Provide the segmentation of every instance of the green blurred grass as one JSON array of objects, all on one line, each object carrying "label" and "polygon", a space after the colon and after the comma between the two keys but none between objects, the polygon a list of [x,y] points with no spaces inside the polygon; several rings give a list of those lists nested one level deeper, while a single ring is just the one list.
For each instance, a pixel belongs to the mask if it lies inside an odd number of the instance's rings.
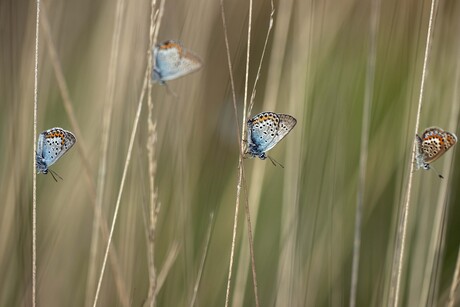
[{"label": "green blurred grass", "polygon": [[[296,128],[270,153],[286,167],[274,167],[267,161],[245,160],[246,180],[255,233],[255,250],[261,306],[336,306],[349,305],[352,247],[359,165],[359,153],[369,33],[370,2],[350,0],[323,2],[284,1],[276,4],[275,22],[252,114],[265,110],[291,114],[299,120]],[[161,270],[171,244],[178,242],[181,250],[158,296],[158,306],[184,306],[190,303],[211,212],[215,212],[215,223],[197,300],[197,306],[220,306],[224,303],[237,179],[238,144],[233,113],[219,1],[167,1],[159,40],[179,39],[203,58],[206,66],[199,72],[168,84],[180,96],[176,101],[162,86],[153,86],[154,114],[158,124],[158,160],[157,185],[161,209],[157,230],[156,266]],[[382,0],[377,38],[377,62],[369,132],[369,152],[365,188],[360,269],[357,306],[381,306],[387,297],[398,212],[406,190],[430,2]],[[0,56],[1,147],[0,266],[0,306],[26,306],[30,304],[33,87],[33,43],[35,20],[34,2],[12,1],[1,3],[0,18],[3,51]],[[57,183],[49,176],[38,176],[38,301],[40,306],[79,306],[84,305],[94,213],[79,151],[73,149],[52,167],[65,179]],[[444,304],[449,289],[459,246],[459,195],[458,148],[453,149],[434,165],[447,177],[441,182],[433,172],[416,172],[412,195],[401,303],[405,306]],[[82,135],[76,137],[87,146],[93,180],[97,179],[100,150],[102,118],[115,9],[114,1],[44,2],[55,43]],[[124,12],[108,158],[103,218],[109,225],[115,204],[146,62],[150,3],[130,0]],[[144,226],[144,210],[148,202],[146,106],[144,106],[113,244],[119,259],[118,263],[131,306],[140,306],[147,295],[148,279]],[[458,134],[458,93],[460,5],[456,0],[439,3],[420,128],[436,125]],[[38,131],[56,126],[71,129],[50,61],[48,47],[42,34],[40,44],[39,106]],[[245,0],[225,2],[238,102],[243,100],[248,4]],[[247,246],[244,211],[241,207],[231,300],[250,307],[254,304],[250,272],[243,263]],[[268,24],[269,2],[255,1],[250,80],[254,80]],[[433,233],[442,225],[434,218],[440,206],[446,206],[443,243],[435,275],[426,271]],[[112,268],[108,266],[101,293],[100,306],[119,305]],[[106,241],[100,239],[96,265],[99,269]],[[423,282],[432,283],[429,294],[423,291]]]}]

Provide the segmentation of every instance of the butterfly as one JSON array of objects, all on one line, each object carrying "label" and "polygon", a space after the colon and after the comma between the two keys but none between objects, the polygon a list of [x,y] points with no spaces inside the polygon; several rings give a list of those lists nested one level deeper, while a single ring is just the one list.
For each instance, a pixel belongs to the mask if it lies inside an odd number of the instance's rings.
[{"label": "butterfly", "polygon": [[153,68],[152,77],[153,81],[160,84],[165,84],[165,81],[173,80],[197,71],[202,67],[203,63],[199,56],[184,48],[181,43],[173,40],[169,40],[157,45],[153,49],[153,56],[155,60],[155,67]]},{"label": "butterfly", "polygon": [[[448,150],[457,143],[457,137],[455,134],[445,131],[440,128],[436,127],[430,127],[423,132],[422,136],[416,135],[416,159],[415,161],[417,170],[422,168],[423,169],[428,170],[431,168],[430,164],[435,161],[439,158]],[[443,178],[439,173],[438,175]]]},{"label": "butterfly", "polygon": [[36,169],[38,174],[42,173],[47,174],[49,170],[54,177],[54,172],[48,168],[53,164],[73,146],[76,142],[76,138],[73,133],[70,132],[58,127],[54,127],[39,134],[37,146],[36,159]]},{"label": "butterfly", "polygon": [[256,115],[247,121],[248,135],[247,139],[248,145],[246,152],[250,157],[258,157],[263,160],[269,156],[265,153],[273,148],[278,143],[293,129],[297,122],[295,118],[286,114],[280,114],[272,112],[263,112]]}]

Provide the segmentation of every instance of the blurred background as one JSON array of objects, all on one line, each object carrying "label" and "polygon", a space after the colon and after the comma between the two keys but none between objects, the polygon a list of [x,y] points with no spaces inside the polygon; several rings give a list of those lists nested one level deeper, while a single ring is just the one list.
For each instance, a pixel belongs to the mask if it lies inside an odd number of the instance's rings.
[{"label": "blurred background", "polygon": [[[260,306],[348,306],[350,297],[353,239],[358,196],[362,190],[362,235],[356,306],[383,306],[388,302],[398,218],[407,193],[417,107],[431,1],[399,0],[379,1],[341,0],[332,1],[284,0],[275,2],[274,22],[262,68],[252,116],[264,110],[290,114],[299,120],[292,132],[269,153],[285,167],[275,167],[267,160],[245,159],[245,181],[239,210],[234,269],[230,292],[230,306],[254,306],[244,203],[247,198],[251,213]],[[143,81],[149,45],[150,1],[65,1],[43,0],[40,22],[38,132],[57,126],[75,132],[78,143],[51,168],[65,178],[56,182],[48,175],[37,176],[37,301],[40,306],[91,306],[116,202]],[[160,209],[156,230],[155,265],[163,280],[157,296],[157,306],[190,306],[197,285],[195,306],[223,306],[225,301],[238,176],[238,133],[242,120],[249,1],[224,1],[239,117],[235,120],[219,0],[175,0],[166,2],[158,40],[177,39],[201,57],[205,64],[201,71],[167,83],[177,99],[162,85],[153,85],[153,116],[157,124],[156,156],[158,165],[155,181]],[[31,286],[34,55],[36,11],[34,1],[1,1],[0,6],[0,122],[0,194],[0,306],[30,306]],[[448,299],[460,244],[460,149],[456,146],[433,164],[446,179],[440,180],[434,171],[415,171],[412,188],[400,300],[402,306],[443,306]],[[147,147],[147,107],[144,101],[109,258],[101,289],[98,306],[140,306],[145,302],[149,288],[146,225],[148,218],[149,190]],[[419,132],[432,125],[459,134],[460,38],[460,1],[446,0],[437,5]],[[269,1],[254,0],[249,81],[252,90],[268,28],[271,9]],[[364,120],[368,138],[366,171],[360,188],[359,171]],[[106,119],[111,118],[106,159],[103,163],[103,126]],[[94,221],[97,200],[101,205],[100,227]],[[370,96],[367,112],[364,107],[366,94]],[[100,186],[100,173],[105,173],[105,183]],[[112,43],[118,25],[120,38]],[[202,272],[199,266],[207,250]]]}]

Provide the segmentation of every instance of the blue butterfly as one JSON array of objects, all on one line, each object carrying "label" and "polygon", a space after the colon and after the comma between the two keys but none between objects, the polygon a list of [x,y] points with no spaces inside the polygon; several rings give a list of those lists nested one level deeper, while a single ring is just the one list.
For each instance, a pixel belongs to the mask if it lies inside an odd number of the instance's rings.
[{"label": "blue butterfly", "polygon": [[263,112],[248,120],[247,124],[248,132],[248,147],[246,153],[253,157],[258,157],[263,160],[268,157],[266,152],[273,148],[278,143],[293,129],[297,122],[295,118],[286,114],[279,114],[272,112]]},{"label": "blue butterfly", "polygon": [[58,127],[54,127],[39,134],[36,156],[36,169],[38,174],[42,173],[46,175],[50,170],[54,179],[53,172],[48,168],[53,164],[73,146],[76,142],[76,137],[70,132]]},{"label": "blue butterfly", "polygon": [[[416,170],[421,169],[428,170],[432,168],[437,172],[430,164],[435,161],[439,158],[448,150],[457,143],[457,136],[453,133],[447,132],[440,128],[436,127],[429,127],[423,132],[422,137],[416,134],[416,155],[415,160]],[[439,178],[443,178],[443,176],[438,173]]]},{"label": "blue butterfly", "polygon": [[154,82],[161,84],[165,84],[165,81],[173,80],[191,73],[198,71],[202,66],[202,61],[199,56],[190,51],[186,50],[179,41],[169,40],[155,46],[153,50],[153,56],[155,59],[155,66],[152,73],[152,78]]}]

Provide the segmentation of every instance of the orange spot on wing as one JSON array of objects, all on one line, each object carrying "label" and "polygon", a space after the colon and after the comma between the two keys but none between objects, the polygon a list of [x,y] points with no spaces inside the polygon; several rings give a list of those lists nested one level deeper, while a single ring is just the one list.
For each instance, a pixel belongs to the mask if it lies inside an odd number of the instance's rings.
[{"label": "orange spot on wing", "polygon": [[182,55],[182,47],[178,44],[174,42],[170,41],[167,42],[159,47],[161,49],[167,50],[168,49],[177,49],[180,55],[181,53]]}]

